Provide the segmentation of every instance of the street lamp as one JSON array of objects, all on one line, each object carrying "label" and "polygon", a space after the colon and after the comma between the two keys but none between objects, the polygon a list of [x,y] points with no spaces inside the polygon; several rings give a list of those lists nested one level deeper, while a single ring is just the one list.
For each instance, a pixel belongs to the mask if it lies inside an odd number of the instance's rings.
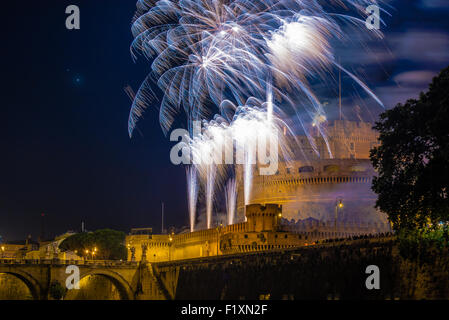
[{"label": "street lamp", "polygon": [[341,198],[336,198],[335,215],[335,221],[334,225],[335,231],[335,237],[337,233],[337,226],[338,214],[338,210],[343,208],[344,206],[342,201],[344,200],[340,197]]},{"label": "street lamp", "polygon": [[5,246],[1,246],[2,256],[2,258],[4,258]]},{"label": "street lamp", "polygon": [[169,235],[169,243],[170,241],[168,249],[169,257],[169,261],[171,261],[171,249],[172,245],[173,237],[172,238],[173,233]]},{"label": "street lamp", "polygon": [[217,228],[217,254],[216,254],[218,257],[219,253],[219,237],[221,229],[223,226],[223,225],[221,222],[220,224]]}]

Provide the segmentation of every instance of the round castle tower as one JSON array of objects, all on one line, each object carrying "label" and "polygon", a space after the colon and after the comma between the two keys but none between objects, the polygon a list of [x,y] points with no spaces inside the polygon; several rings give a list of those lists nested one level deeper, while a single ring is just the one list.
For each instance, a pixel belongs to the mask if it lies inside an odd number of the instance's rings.
[{"label": "round castle tower", "polygon": [[[311,132],[320,155],[318,157],[305,136],[295,137],[300,145],[299,150],[293,150],[296,156],[292,161],[279,163],[276,175],[259,175],[259,169],[257,165],[253,166],[253,178],[249,204],[258,204],[274,203],[282,205],[283,217],[289,220],[294,219],[295,223],[301,220],[312,219],[324,222],[331,222],[381,225],[383,230],[390,231],[386,216],[378,211],[374,207],[377,196],[371,189],[372,178],[376,174],[369,159],[369,152],[371,148],[377,145],[377,134],[369,123],[336,120],[333,124],[327,127],[328,137],[327,142],[316,133]],[[237,171],[238,183],[238,216],[240,220],[244,219],[245,211],[244,194],[241,168]],[[327,145],[333,156],[329,154]]]}]

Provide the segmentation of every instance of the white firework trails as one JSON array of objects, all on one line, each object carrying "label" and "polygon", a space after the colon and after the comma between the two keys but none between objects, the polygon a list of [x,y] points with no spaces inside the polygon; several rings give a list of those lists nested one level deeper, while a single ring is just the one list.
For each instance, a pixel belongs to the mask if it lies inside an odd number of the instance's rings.
[{"label": "white firework trails", "polygon": [[292,154],[291,147],[283,133],[285,131],[291,132],[287,124],[278,114],[281,110],[272,104],[272,113],[267,112],[267,102],[262,103],[257,98],[250,98],[244,106],[237,106],[226,100],[221,105],[224,114],[229,113],[235,114],[230,121],[223,115],[216,115],[212,121],[194,122],[193,127],[193,137],[190,137],[189,131],[182,129],[173,130],[170,136],[171,141],[181,141],[172,148],[170,157],[173,164],[193,164],[197,169],[200,176],[205,177],[210,166],[214,165],[225,174],[227,169],[226,165],[245,164],[254,164],[258,162],[261,166],[259,170],[261,175],[273,175],[277,170],[278,154],[280,153],[284,160],[289,160]]},{"label": "white firework trails", "polygon": [[186,167],[186,172],[188,203],[190,230],[193,233],[194,229],[196,217],[196,210],[198,194],[198,182],[196,168],[194,167]]},{"label": "white firework trails", "polygon": [[[208,229],[212,226],[212,215],[216,185],[221,186],[235,165],[241,165],[243,176],[244,202],[248,205],[252,185],[253,165],[259,163],[259,172],[262,176],[275,174],[278,168],[279,152],[284,160],[290,160],[292,153],[287,137],[283,133],[291,130],[278,114],[281,110],[271,102],[262,102],[255,98],[250,98],[244,106],[236,106],[228,101],[224,101],[220,107],[223,115],[216,115],[212,121],[194,122],[192,139],[187,130],[177,129],[171,132],[170,141],[180,141],[172,148],[170,156],[171,160],[174,164],[181,164],[193,165],[188,171],[188,183],[189,209],[193,208],[196,201],[197,184],[192,183],[191,171],[198,172],[201,181],[204,181],[204,191],[206,202],[206,219]],[[226,203],[228,208],[228,220],[234,221],[235,213],[235,209],[230,205],[232,193],[228,187]],[[234,114],[231,120],[226,118],[225,114]],[[194,213],[190,212],[190,218],[194,217]]]},{"label": "white firework trails", "polygon": [[227,181],[225,189],[225,199],[227,214],[227,224],[230,225],[234,224],[234,221],[236,216],[237,194],[237,189],[236,182],[235,178],[231,178]]},{"label": "white firework trails", "polygon": [[[274,98],[293,108],[312,108],[310,114],[319,113],[321,106],[308,86],[307,75],[328,77],[332,68],[338,68],[350,74],[335,61],[330,40],[346,40],[340,25],[353,26],[355,31],[366,33],[365,21],[357,17],[366,17],[365,7],[376,2],[371,0],[344,0],[335,2],[335,6],[344,7],[355,16],[333,13],[333,7],[326,3],[326,9],[315,0],[161,0],[140,0],[132,26],[134,40],[131,46],[133,57],[140,53],[152,60],[151,68],[152,72],[139,89],[134,99],[129,120],[129,134],[132,135],[137,121],[154,96],[151,84],[153,80],[162,93],[160,104],[160,122],[164,133],[169,130],[176,116],[183,110],[187,116],[189,127],[194,120],[210,119],[213,109],[227,99],[242,106],[249,97],[264,98],[268,87],[272,85]],[[286,87],[304,94],[307,100],[300,106],[291,103],[285,92]],[[371,95],[376,96],[353,75],[355,81]],[[375,29],[370,35],[381,37],[381,33]]]},{"label": "white firework trails", "polygon": [[[194,165],[187,173],[191,231],[193,231],[199,182],[203,181],[203,188],[206,199],[207,228],[211,227],[215,190],[222,185],[230,173],[235,174],[235,164],[242,165],[245,204],[249,203],[252,177],[252,167],[258,160],[260,174],[274,174],[277,170],[278,152],[286,162],[290,159],[290,150],[286,139],[280,132],[290,131],[285,122],[288,116],[294,118],[295,124],[304,127],[313,125],[327,143],[325,124],[327,120],[326,113],[309,83],[310,79],[321,80],[329,86],[336,83],[333,77],[336,71],[345,73],[370,96],[381,105],[380,101],[362,81],[336,61],[333,44],[355,38],[345,33],[350,30],[364,36],[382,38],[382,33],[377,29],[367,32],[365,25],[366,7],[378,3],[372,0],[342,0],[336,1],[295,0],[139,0],[132,26],[134,40],[130,48],[134,59],[139,53],[151,60],[151,72],[134,95],[128,122],[128,132],[131,137],[138,121],[150,104],[158,105],[160,125],[165,134],[169,132],[179,114],[186,115],[188,130],[176,129],[170,134],[171,141],[182,140],[171,150],[171,162]],[[234,221],[233,194],[232,187],[227,187],[228,223]],[[318,152],[313,139],[309,137],[310,146]]]}]

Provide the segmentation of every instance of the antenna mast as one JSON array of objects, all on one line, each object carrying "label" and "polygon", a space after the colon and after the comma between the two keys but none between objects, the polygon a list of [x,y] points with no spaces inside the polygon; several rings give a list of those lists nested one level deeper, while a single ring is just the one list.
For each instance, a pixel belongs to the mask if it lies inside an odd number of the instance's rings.
[{"label": "antenna mast", "polygon": [[162,202],[161,205],[162,221],[162,228],[161,232],[163,235],[164,231],[164,202]]},{"label": "antenna mast", "polygon": [[[341,101],[341,68],[339,68],[339,119],[342,120],[342,116]],[[340,63],[340,57],[339,59],[339,65]]]}]

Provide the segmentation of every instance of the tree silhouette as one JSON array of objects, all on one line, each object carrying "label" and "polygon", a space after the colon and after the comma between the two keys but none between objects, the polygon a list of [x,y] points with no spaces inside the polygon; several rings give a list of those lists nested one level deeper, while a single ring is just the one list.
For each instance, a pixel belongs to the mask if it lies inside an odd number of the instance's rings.
[{"label": "tree silhouette", "polygon": [[[121,259],[126,260],[127,254],[127,250],[124,244],[126,235],[122,232],[109,229],[103,229],[93,232],[81,233],[73,235],[65,239],[59,246],[60,249],[66,251],[77,251],[80,256],[84,256],[87,258],[93,258],[103,260],[119,260]],[[92,256],[92,251],[96,248],[97,250],[94,256]]]},{"label": "tree silhouette", "polygon": [[379,131],[380,146],[371,150],[371,160],[379,175],[373,179],[373,190],[379,195],[375,207],[388,214],[395,230],[415,230],[425,226],[436,226],[449,221],[449,72],[448,66],[438,76],[434,78],[427,92],[421,93],[419,99],[410,99],[404,104],[399,104],[394,108],[383,113],[374,128]]}]

